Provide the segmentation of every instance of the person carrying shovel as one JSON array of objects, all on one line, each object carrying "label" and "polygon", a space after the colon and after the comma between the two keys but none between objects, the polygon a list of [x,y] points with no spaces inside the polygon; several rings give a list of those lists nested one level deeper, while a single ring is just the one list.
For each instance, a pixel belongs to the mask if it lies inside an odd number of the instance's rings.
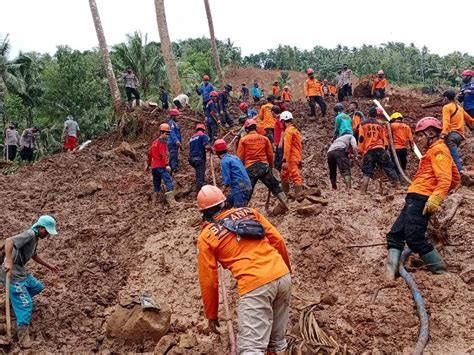
[{"label": "person carrying shovel", "polygon": [[11,302],[16,318],[17,333],[19,344],[22,349],[26,349],[30,348],[32,344],[29,334],[29,327],[31,319],[33,307],[32,298],[43,291],[44,285],[30,273],[28,273],[25,267],[29,260],[31,259],[54,272],[59,272],[59,267],[52,263],[43,259],[38,255],[37,250],[39,240],[58,234],[56,228],[56,222],[54,218],[48,215],[42,215],[33,226],[20,234],[10,237],[5,240],[3,266],[0,270],[0,280],[5,287],[8,278],[10,283],[10,290],[9,294]]}]

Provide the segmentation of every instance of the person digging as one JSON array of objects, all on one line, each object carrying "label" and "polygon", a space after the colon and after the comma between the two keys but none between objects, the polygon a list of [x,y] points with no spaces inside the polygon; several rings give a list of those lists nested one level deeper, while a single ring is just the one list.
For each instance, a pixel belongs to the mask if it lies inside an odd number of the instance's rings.
[{"label": "person digging", "polygon": [[5,254],[2,268],[0,270],[0,280],[5,287],[7,273],[10,273],[10,297],[11,303],[16,319],[17,333],[19,344],[22,349],[27,349],[31,347],[32,343],[29,333],[29,329],[33,308],[32,298],[43,291],[44,285],[30,273],[28,273],[25,267],[29,260],[31,259],[40,264],[57,273],[60,268],[54,264],[43,259],[38,255],[37,250],[39,240],[58,234],[56,228],[56,222],[54,218],[48,215],[43,215],[27,230],[19,234],[6,239],[4,249]]},{"label": "person digging", "polygon": [[441,137],[443,126],[440,121],[432,117],[426,117],[418,121],[415,130],[415,139],[418,146],[424,153],[420,161],[418,170],[411,184],[408,189],[404,207],[386,237],[387,241],[388,256],[386,263],[387,275],[388,279],[394,279],[398,273],[398,265],[405,242],[414,253],[418,253],[430,271],[435,274],[444,274],[447,270],[442,258],[425,235],[431,215],[437,213],[448,193],[460,183],[460,175],[450,152],[449,148]]}]

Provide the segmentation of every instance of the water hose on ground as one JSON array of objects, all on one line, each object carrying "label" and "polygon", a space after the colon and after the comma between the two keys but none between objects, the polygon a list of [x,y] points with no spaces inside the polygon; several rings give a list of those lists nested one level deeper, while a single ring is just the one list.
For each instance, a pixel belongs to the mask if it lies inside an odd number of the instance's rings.
[{"label": "water hose on ground", "polygon": [[410,249],[405,249],[402,254],[400,259],[399,268],[399,272],[400,276],[404,279],[410,289],[412,293],[413,298],[416,305],[420,321],[420,326],[418,338],[413,354],[417,355],[421,355],[428,341],[429,337],[429,319],[424,303],[421,293],[418,288],[414,280],[404,267],[404,263],[407,258],[412,252]]}]

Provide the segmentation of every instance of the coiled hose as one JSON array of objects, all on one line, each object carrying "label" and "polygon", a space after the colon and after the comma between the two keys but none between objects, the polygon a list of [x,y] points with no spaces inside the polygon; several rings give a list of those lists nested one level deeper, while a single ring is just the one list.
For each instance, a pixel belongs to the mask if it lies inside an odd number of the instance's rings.
[{"label": "coiled hose", "polygon": [[399,272],[400,276],[404,279],[410,289],[412,293],[413,298],[416,305],[420,321],[420,326],[418,338],[414,352],[417,355],[421,355],[428,341],[429,337],[429,319],[422,296],[414,280],[404,267],[404,263],[407,258],[412,252],[411,250],[407,248],[403,252],[400,259],[399,268]]}]

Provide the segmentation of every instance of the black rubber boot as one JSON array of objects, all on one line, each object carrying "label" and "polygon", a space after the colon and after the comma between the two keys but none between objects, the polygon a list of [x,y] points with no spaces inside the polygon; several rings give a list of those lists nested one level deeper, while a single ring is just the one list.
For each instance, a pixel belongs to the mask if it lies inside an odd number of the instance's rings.
[{"label": "black rubber boot", "polygon": [[446,266],[441,256],[436,249],[435,249],[430,252],[422,256],[421,257],[421,258],[426,265],[429,271],[430,271],[434,274],[444,274],[448,271],[447,270]]}]

